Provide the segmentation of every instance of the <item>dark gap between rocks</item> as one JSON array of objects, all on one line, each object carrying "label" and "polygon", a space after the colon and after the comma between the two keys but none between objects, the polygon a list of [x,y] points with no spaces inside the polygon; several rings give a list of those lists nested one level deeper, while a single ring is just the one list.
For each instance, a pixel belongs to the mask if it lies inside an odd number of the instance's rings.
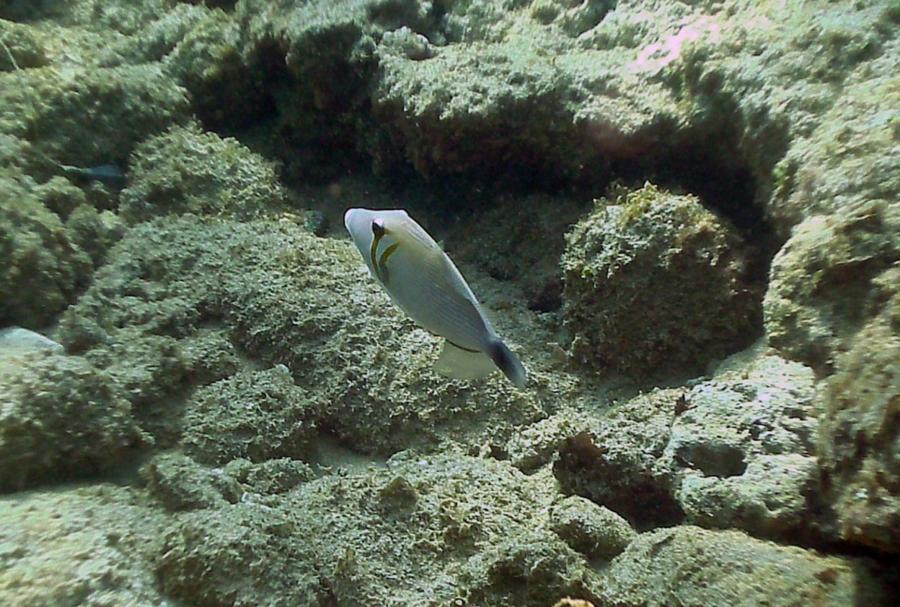
[{"label": "dark gap between rocks", "polygon": [[[281,164],[281,179],[287,186],[324,184],[352,172],[369,171],[369,160],[356,149],[357,126],[355,120],[357,116],[367,114],[367,100],[363,98],[344,99],[333,91],[318,98],[310,88],[302,86],[286,65],[287,51],[278,40],[271,40],[266,44],[262,44],[244,66],[238,66],[206,95],[194,96],[194,110],[205,128],[221,135],[236,138],[256,152]],[[347,65],[332,66],[334,82],[353,83],[360,77]],[[360,81],[358,88],[362,92],[365,83]]]}]

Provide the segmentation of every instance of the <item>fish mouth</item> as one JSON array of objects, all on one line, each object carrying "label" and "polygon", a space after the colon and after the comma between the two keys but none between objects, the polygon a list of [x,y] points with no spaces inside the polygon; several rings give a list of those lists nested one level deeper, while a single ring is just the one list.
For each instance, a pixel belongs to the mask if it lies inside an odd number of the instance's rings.
[{"label": "fish mouth", "polygon": [[344,223],[347,230],[355,240],[366,234],[371,235],[371,228],[370,223],[374,214],[372,210],[364,208],[356,207],[347,210],[344,215]]}]

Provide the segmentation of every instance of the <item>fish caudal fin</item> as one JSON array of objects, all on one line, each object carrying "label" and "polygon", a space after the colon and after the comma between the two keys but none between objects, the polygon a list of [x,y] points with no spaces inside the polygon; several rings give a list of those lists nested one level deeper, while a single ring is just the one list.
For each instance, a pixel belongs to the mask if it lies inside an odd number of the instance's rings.
[{"label": "fish caudal fin", "polygon": [[517,388],[524,388],[526,384],[527,378],[526,370],[515,354],[499,339],[494,339],[488,346],[487,353],[493,362]]},{"label": "fish caudal fin", "polygon": [[489,356],[482,352],[474,352],[460,348],[445,340],[441,354],[434,366],[435,370],[442,375],[457,379],[468,380],[482,378],[496,370],[495,364]]}]

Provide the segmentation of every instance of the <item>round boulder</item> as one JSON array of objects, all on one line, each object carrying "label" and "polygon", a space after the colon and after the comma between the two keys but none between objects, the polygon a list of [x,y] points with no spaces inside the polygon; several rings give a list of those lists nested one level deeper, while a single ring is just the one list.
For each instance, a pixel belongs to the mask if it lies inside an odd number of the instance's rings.
[{"label": "round boulder", "polygon": [[563,257],[565,322],[573,337],[571,354],[578,363],[594,369],[612,369],[631,375],[644,375],[662,371],[701,372],[708,363],[748,346],[761,330],[760,296],[748,278],[748,248],[728,222],[702,206],[695,196],[670,194],[649,184],[619,196],[614,201],[603,200],[569,232]]}]

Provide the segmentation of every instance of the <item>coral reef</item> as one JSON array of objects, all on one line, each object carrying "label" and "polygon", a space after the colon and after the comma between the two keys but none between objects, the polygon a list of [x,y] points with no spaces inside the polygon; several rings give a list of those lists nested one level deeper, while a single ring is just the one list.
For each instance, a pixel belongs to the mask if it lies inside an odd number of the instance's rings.
[{"label": "coral reef", "polygon": [[[895,605],[900,519],[898,446],[900,233],[897,122],[900,10],[889,0],[807,3],[520,0],[207,0],[0,0],[0,493],[0,605],[439,605],[600,607],[670,605]],[[495,325],[529,368],[528,389],[515,390],[499,377],[461,383],[434,374],[440,341],[407,320],[372,282],[340,226],[349,206],[406,207],[452,255]]]}]

